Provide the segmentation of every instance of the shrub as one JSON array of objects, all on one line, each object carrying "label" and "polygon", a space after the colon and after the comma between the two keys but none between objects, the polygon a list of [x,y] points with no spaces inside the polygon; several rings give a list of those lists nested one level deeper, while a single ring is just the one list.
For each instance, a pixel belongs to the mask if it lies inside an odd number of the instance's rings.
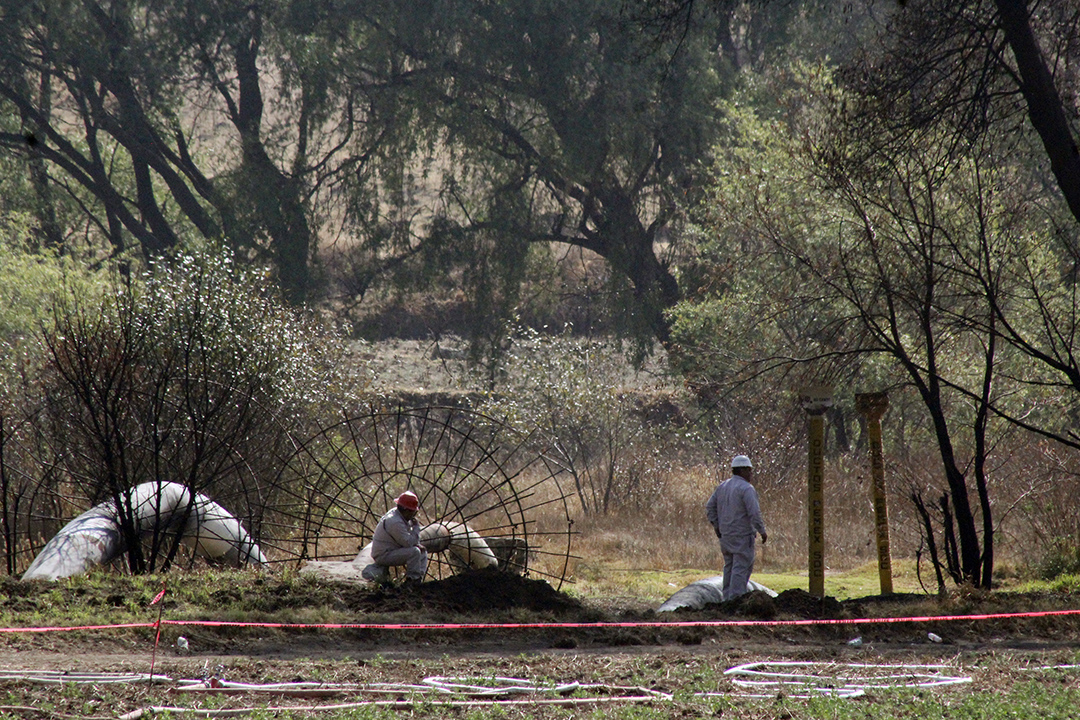
[{"label": "shrub", "polygon": [[1037,577],[1042,580],[1052,581],[1065,576],[1075,576],[1080,575],[1080,545],[1075,537],[1069,536],[1068,537],[1056,538],[1047,545],[1042,556],[1038,560],[1034,569]]},{"label": "shrub", "polygon": [[65,256],[49,251],[32,252],[28,248],[33,226],[28,218],[14,214],[0,215],[0,383],[0,548],[7,573],[14,573],[22,556],[30,553],[29,539],[43,530],[34,519],[39,516],[55,516],[59,511],[55,454],[41,432],[41,412],[44,402],[40,380],[44,357],[40,343],[42,329],[50,325],[54,298],[67,293],[89,300],[101,297],[107,275],[106,271],[93,271]]},{"label": "shrub", "polygon": [[[55,306],[53,324],[44,334],[49,369],[45,382],[49,423],[47,431],[68,480],[79,506],[110,500],[120,504],[123,492],[143,482],[176,482],[212,497],[239,516],[257,538],[272,506],[289,490],[276,480],[280,457],[292,449],[294,433],[303,431],[313,410],[320,408],[338,384],[333,365],[321,351],[317,328],[285,307],[272,291],[268,277],[235,263],[229,254],[217,248],[199,248],[153,264],[143,278],[119,283],[100,301],[69,294]],[[175,560],[181,538],[156,532],[148,545],[140,546],[139,537],[125,537],[130,571],[141,573],[166,568]]]},{"label": "shrub", "polygon": [[520,329],[502,360],[498,393],[491,393],[477,408],[481,413],[505,420],[514,429],[533,438],[533,444],[572,478],[583,514],[604,513],[628,503],[646,504],[661,488],[663,457],[658,449],[663,443],[662,430],[646,423],[635,405],[635,398],[626,391],[627,365],[616,343],[574,337],[568,332],[552,337],[531,329]]}]

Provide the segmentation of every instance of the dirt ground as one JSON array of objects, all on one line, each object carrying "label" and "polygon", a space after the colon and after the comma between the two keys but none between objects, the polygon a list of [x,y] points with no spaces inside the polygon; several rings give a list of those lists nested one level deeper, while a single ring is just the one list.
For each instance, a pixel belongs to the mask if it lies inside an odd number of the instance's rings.
[{"label": "dirt ground", "polygon": [[[291,707],[331,702],[354,702],[360,697],[398,704],[411,702],[415,686],[441,676],[483,678],[508,677],[555,683],[599,684],[602,698],[668,696],[688,688],[725,693],[742,692],[723,671],[750,662],[807,662],[827,665],[942,664],[971,678],[972,687],[1000,688],[1025,680],[1027,668],[1066,667],[1080,658],[1080,620],[1076,615],[949,620],[922,619],[898,622],[894,619],[938,615],[986,615],[1067,610],[1077,605],[1073,596],[987,594],[936,602],[922,596],[875,597],[843,602],[794,590],[772,598],[761,592],[700,610],[658,614],[648,608],[582,603],[539,580],[477,573],[407,588],[374,589],[345,585],[334,589],[336,600],[351,609],[356,623],[383,622],[437,624],[496,624],[500,627],[390,628],[247,628],[166,625],[155,651],[150,629],[8,635],[0,649],[0,712],[46,704],[54,717],[115,717],[144,706],[199,706],[208,700],[197,692],[225,693],[224,689],[181,692],[174,683],[106,685],[102,678],[91,693],[58,691],[55,685],[26,679],[28,671],[76,674],[154,673],[173,679],[205,679],[208,684],[310,682],[349,685],[338,694],[253,696],[254,691],[215,697],[214,706]],[[527,716],[539,717],[559,706],[533,706]],[[743,625],[701,625],[701,621],[737,621]],[[181,634],[187,641],[187,651],[177,647]],[[1078,675],[1061,680],[1075,688]],[[440,717],[434,710],[416,716]]]}]

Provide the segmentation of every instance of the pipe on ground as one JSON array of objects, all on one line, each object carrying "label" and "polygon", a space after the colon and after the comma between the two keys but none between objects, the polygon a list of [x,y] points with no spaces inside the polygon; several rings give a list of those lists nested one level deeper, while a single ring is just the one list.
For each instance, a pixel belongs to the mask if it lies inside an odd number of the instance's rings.
[{"label": "pipe on ground", "polygon": [[[162,531],[175,523],[183,521],[182,541],[198,556],[240,567],[248,563],[263,565],[269,562],[237,518],[202,494],[195,494],[193,500],[190,490],[181,484],[149,482],[141,484],[131,489],[124,501],[129,503],[137,531],[143,535],[155,529]],[[54,580],[83,573],[96,566],[110,562],[125,551],[116,503],[111,500],[95,506],[72,520],[49,541],[23,575],[22,579],[45,579]]]}]

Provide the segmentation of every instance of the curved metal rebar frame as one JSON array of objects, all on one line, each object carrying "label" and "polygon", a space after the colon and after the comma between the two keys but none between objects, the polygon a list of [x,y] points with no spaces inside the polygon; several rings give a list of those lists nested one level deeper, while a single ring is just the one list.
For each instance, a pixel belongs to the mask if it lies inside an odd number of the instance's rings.
[{"label": "curved metal rebar frame", "polygon": [[[504,570],[547,578],[560,588],[567,575],[573,533],[569,498],[558,483],[558,469],[530,444],[530,438],[487,416],[453,407],[388,408],[372,405],[323,428],[287,459],[282,472],[291,478],[278,486],[296,488],[291,505],[279,514],[296,529],[276,539],[259,538],[273,561],[351,560],[370,539],[380,517],[393,506],[397,495],[409,488],[421,499],[421,523],[462,523],[480,534],[492,545]],[[461,570],[451,553],[433,553],[428,575],[442,579]],[[541,511],[558,515],[559,530],[539,530],[535,516]],[[546,558],[545,570],[529,559]]]}]

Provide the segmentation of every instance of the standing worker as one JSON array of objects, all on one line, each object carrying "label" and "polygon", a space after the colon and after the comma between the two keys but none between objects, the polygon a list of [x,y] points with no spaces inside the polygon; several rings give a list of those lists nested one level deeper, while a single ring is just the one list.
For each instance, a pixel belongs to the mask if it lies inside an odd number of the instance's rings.
[{"label": "standing worker", "polygon": [[420,583],[427,572],[428,556],[426,548],[420,541],[420,525],[416,518],[419,507],[418,497],[412,491],[405,491],[396,500],[396,507],[382,516],[375,529],[371,545],[371,552],[373,563],[364,568],[362,575],[365,579],[382,582],[388,580],[388,567],[402,566],[406,568],[406,584]]},{"label": "standing worker", "polygon": [[746,455],[736,455],[732,460],[732,477],[718,485],[706,504],[707,519],[712,526],[720,543],[725,563],[723,575],[723,596],[725,601],[746,593],[749,581],[755,562],[755,546],[756,532],[761,534],[762,544],[766,544],[768,535],[761,515],[757,493],[752,484],[752,463]]}]

